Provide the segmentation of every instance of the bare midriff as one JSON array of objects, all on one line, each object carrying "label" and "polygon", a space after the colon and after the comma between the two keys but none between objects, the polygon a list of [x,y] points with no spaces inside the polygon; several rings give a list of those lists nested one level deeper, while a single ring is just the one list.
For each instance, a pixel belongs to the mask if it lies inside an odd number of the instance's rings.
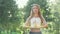
[{"label": "bare midriff", "polygon": [[31,30],[29,31],[34,32],[40,32],[40,28],[31,28]]}]

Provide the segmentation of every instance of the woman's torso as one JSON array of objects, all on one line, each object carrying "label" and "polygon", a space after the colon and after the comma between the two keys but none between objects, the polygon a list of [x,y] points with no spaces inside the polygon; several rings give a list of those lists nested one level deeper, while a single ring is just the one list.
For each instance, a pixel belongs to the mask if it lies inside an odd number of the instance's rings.
[{"label": "woman's torso", "polygon": [[[32,17],[30,21],[31,27],[35,27],[34,24],[38,25],[39,27],[41,25],[41,21],[40,17]],[[34,32],[40,32],[40,28],[31,28],[31,30],[29,31]]]}]

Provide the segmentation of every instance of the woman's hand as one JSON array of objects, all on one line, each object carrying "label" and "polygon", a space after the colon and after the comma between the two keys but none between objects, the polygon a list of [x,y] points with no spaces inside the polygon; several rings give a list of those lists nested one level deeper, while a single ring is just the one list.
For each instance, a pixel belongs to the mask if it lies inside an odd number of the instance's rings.
[{"label": "woman's hand", "polygon": [[41,26],[39,27],[41,28],[47,28],[49,26],[46,24]]},{"label": "woman's hand", "polygon": [[29,28],[31,26],[24,25],[23,27],[25,28]]},{"label": "woman's hand", "polygon": [[30,24],[26,22],[25,24],[24,22],[24,28],[30,28]]}]

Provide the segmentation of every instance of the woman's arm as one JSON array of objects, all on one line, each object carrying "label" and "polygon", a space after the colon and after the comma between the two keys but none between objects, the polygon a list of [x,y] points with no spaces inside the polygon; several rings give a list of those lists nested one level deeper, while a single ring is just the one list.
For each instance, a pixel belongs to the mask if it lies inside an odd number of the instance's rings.
[{"label": "woman's arm", "polygon": [[30,24],[28,21],[28,17],[24,25],[25,28],[29,28]]},{"label": "woman's arm", "polygon": [[46,21],[42,15],[41,15],[43,23],[42,22],[42,26],[39,27],[44,28],[48,27],[48,25]]}]

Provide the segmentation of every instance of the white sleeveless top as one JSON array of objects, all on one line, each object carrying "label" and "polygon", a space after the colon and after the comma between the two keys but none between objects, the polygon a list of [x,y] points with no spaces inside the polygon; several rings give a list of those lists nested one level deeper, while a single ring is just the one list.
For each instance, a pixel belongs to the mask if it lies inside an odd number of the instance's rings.
[{"label": "white sleeveless top", "polygon": [[35,24],[40,26],[41,24],[41,19],[38,17],[33,17],[32,19],[31,17],[30,24],[31,22],[31,27],[34,27],[35,25]]}]

